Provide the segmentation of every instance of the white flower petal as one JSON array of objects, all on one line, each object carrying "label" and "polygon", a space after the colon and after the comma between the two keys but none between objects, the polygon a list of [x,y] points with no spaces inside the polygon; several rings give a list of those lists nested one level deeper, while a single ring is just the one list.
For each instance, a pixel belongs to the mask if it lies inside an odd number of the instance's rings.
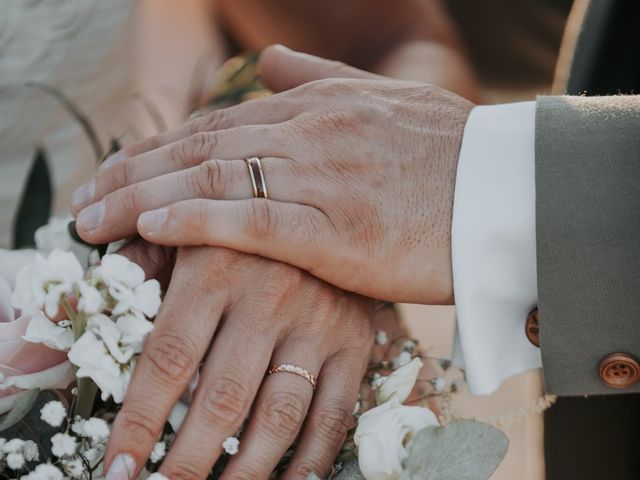
[{"label": "white flower petal", "polygon": [[134,289],[135,296],[134,303],[134,308],[150,318],[155,317],[159,309],[161,302],[161,294],[160,285],[158,281],[154,279],[146,281]]},{"label": "white flower petal", "polygon": [[79,289],[79,293],[78,310],[90,315],[98,313],[102,311],[105,305],[103,297],[99,290],[85,282],[81,280],[77,285]]},{"label": "white flower petal", "polygon": [[[75,377],[72,366],[70,362],[65,362],[45,370],[29,374],[12,376],[4,379],[0,384],[0,391],[11,387],[15,387],[26,390],[37,389],[45,390],[48,389],[64,389],[74,381]],[[2,408],[0,408],[0,412],[3,413]]]},{"label": "white flower petal", "polygon": [[43,344],[52,349],[63,351],[68,351],[74,343],[74,336],[70,327],[62,327],[51,321],[41,313],[36,313],[29,323],[23,339],[29,342]]},{"label": "white flower petal", "polygon": [[153,329],[153,323],[140,316],[129,314],[118,317],[116,325],[121,335],[121,341],[134,349],[135,353],[141,353],[145,341],[149,334]]},{"label": "white flower petal", "polygon": [[76,373],[78,378],[90,377],[101,390],[101,397],[105,402],[111,395],[116,403],[122,403],[131,375],[134,364],[133,359],[126,365],[121,365],[112,357],[104,343],[93,331],[87,330],[74,344],[68,355],[71,362],[79,367]]},{"label": "white flower petal", "polygon": [[410,395],[416,382],[419,373],[423,365],[422,361],[418,358],[414,358],[413,360],[391,373],[388,377],[384,377],[376,392],[376,403],[379,405],[393,398],[400,403],[404,402]]},{"label": "white flower petal", "polygon": [[119,283],[129,288],[133,288],[143,283],[145,274],[142,268],[122,255],[114,254],[110,254],[102,256],[101,263],[93,272],[93,276],[102,280],[110,286],[114,283]]}]

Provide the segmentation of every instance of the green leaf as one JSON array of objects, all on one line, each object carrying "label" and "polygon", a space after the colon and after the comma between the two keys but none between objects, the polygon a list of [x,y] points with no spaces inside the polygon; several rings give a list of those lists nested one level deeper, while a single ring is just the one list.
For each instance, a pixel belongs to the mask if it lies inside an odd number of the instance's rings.
[{"label": "green leaf", "polygon": [[35,247],[35,242],[34,234],[38,228],[48,223],[51,212],[53,192],[47,160],[45,151],[40,147],[35,154],[32,167],[30,172],[15,216],[13,232],[13,247],[17,249]]},{"label": "green leaf", "polygon": [[471,420],[455,420],[442,427],[427,427],[419,432],[412,443],[405,469],[400,480],[485,480],[490,477],[507,453],[509,442],[505,434],[499,430],[485,423]]},{"label": "green leaf", "polygon": [[333,477],[332,476],[332,480],[365,480],[365,478],[361,472],[358,465],[358,461],[355,459],[347,461],[343,465],[343,467],[338,474]]},{"label": "green leaf", "polygon": [[32,409],[40,393],[40,389],[35,389],[33,390],[29,390],[21,393],[16,397],[13,408],[3,417],[0,423],[0,433],[12,427],[22,420]]}]

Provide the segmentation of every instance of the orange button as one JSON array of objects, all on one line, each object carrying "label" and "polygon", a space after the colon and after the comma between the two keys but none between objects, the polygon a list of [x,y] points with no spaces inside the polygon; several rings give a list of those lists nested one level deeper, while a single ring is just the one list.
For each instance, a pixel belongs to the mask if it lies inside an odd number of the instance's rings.
[{"label": "orange button", "polygon": [[624,353],[612,353],[601,360],[599,366],[599,375],[602,382],[609,387],[619,389],[631,387],[637,383],[640,379],[640,363],[634,356]]},{"label": "orange button", "polygon": [[525,332],[528,339],[534,346],[539,347],[540,345],[539,330],[538,313],[538,309],[534,309],[528,316],[525,323]]}]

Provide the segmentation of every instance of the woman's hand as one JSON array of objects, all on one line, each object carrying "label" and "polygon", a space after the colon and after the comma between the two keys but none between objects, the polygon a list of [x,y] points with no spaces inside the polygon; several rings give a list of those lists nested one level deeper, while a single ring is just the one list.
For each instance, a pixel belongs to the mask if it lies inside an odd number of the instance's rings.
[{"label": "woman's hand", "polygon": [[[173,266],[173,253],[158,246],[133,244],[120,252],[143,264],[150,276],[165,278],[170,272],[171,278],[164,302],[137,366],[123,405],[116,419],[105,459],[114,479],[134,478],[145,463],[172,408],[199,367],[200,377],[191,408],[160,471],[170,478],[205,478],[222,451],[222,441],[238,432],[246,417],[250,417],[241,435],[239,453],[231,458],[222,478],[266,479],[281,458],[302,432],[285,478],[306,479],[311,471],[321,476],[328,472],[352,423],[354,407],[373,343],[373,335],[369,320],[373,313],[373,301],[340,291],[296,268],[255,256],[207,247],[178,249]],[[304,368],[318,379],[315,392],[307,379],[289,373],[264,374],[271,365],[293,364]]]},{"label": "woman's hand", "polygon": [[[152,242],[167,245],[215,245],[265,256],[297,266],[341,288],[384,300],[442,304],[453,301],[450,240],[455,176],[463,129],[473,104],[449,92],[427,85],[391,80],[281,48],[271,48],[262,55],[262,77],[273,89],[282,90],[301,85],[281,94],[212,113],[171,132],[164,133],[120,155],[104,166],[93,183],[77,193],[74,204],[80,234],[87,240],[98,244],[136,232]],[[245,158],[261,157],[270,200],[254,198]],[[352,79],[327,79],[303,84],[314,79],[341,76]]]}]

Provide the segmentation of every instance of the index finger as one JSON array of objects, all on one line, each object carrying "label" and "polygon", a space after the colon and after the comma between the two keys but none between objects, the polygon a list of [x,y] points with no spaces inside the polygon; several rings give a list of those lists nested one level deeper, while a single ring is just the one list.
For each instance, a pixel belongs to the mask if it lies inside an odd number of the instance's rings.
[{"label": "index finger", "polygon": [[[226,299],[214,292],[204,292],[202,287],[194,289],[193,278],[179,269],[174,272],[172,285],[168,292],[152,333],[137,364],[122,407],[116,418],[105,457],[105,467],[109,468],[113,462],[113,470],[107,478],[118,479],[134,478],[145,463],[155,443],[163,428],[171,410],[189,383],[208,347],[223,310]],[[182,318],[188,318],[189,328],[185,328]]]},{"label": "index finger", "polygon": [[[83,208],[104,195],[127,184],[151,177],[138,173],[130,175],[127,182],[113,182],[108,178],[116,173],[121,176],[121,172],[135,172],[141,170],[131,165],[124,169],[123,164],[136,164],[148,161],[148,153],[201,134],[211,132],[219,132],[234,128],[258,125],[271,125],[288,121],[304,111],[304,102],[289,94],[285,93],[250,101],[228,108],[217,110],[185,123],[178,127],[151,137],[138,144],[124,148],[106,159],[100,166],[96,175],[96,179],[78,188],[72,198],[71,211],[74,216]],[[219,154],[216,158],[225,158]],[[238,158],[236,154],[232,158]]]}]

